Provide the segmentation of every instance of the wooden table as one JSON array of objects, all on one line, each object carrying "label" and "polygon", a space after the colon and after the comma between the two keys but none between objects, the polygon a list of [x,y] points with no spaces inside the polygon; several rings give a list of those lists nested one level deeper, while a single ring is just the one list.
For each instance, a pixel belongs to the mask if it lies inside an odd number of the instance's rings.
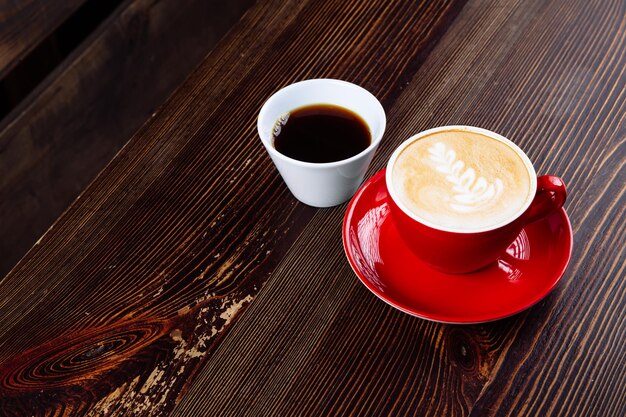
[{"label": "wooden table", "polygon": [[[218,415],[615,416],[626,415],[626,340],[625,227],[626,4],[622,0],[380,1],[257,1],[200,65],[0,283],[0,415]],[[255,129],[257,111],[270,93],[296,80],[318,77],[341,78],[364,86],[381,100],[388,115],[387,131],[368,176],[382,168],[394,147],[412,134],[440,124],[480,125],[508,136],[528,153],[539,173],[559,174],[568,183],[569,197],[566,207],[574,232],[573,260],[555,291],[528,311],[494,323],[466,326],[438,324],[403,314],[377,299],[357,280],[342,251],[341,226],[346,204],[330,209],[311,209],[293,199],[259,141]]]}]

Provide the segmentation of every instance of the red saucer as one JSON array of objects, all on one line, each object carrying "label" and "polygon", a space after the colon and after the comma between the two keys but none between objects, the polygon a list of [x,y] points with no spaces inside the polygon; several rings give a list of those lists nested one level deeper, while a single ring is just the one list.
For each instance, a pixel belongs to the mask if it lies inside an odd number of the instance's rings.
[{"label": "red saucer", "polygon": [[343,225],[343,238],[344,248],[351,266],[361,281],[377,296],[392,306],[412,315],[433,321],[451,323],[477,323],[497,320],[525,310],[544,298],[556,285],[562,276],[570,260],[572,244],[572,231],[566,212],[562,209],[549,217],[526,226],[500,259],[491,266],[470,274],[446,274],[433,269],[419,260],[403,243],[391,218],[387,201],[388,197],[385,181],[385,169],[369,179],[357,192],[348,206]]}]

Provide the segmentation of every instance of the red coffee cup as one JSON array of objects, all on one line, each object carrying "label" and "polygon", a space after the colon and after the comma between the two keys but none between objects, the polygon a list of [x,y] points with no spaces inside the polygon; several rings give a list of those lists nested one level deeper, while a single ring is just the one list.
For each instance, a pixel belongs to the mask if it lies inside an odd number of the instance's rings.
[{"label": "red coffee cup", "polygon": [[[497,260],[520,233],[525,225],[545,217],[562,207],[566,199],[565,183],[558,177],[546,175],[537,178],[534,168],[525,153],[511,141],[494,132],[470,126],[444,126],[422,132],[408,139],[395,150],[388,163],[386,173],[386,183],[390,197],[391,213],[400,235],[407,245],[418,257],[438,270],[450,273],[469,273],[485,267]],[[507,190],[506,181],[491,181],[480,176],[481,171],[499,172],[506,178],[521,178],[519,172],[525,173],[528,189],[523,198],[516,192]],[[519,157],[519,163],[515,162],[516,177],[506,175],[512,162],[502,163],[501,167],[497,166],[502,158],[486,158],[480,152],[507,152],[512,151],[509,158]],[[487,210],[501,217],[493,224],[477,221],[480,216],[479,210]],[[441,206],[431,205],[430,213],[420,208],[421,198],[436,203],[441,194]],[[414,183],[407,172],[411,172],[423,182],[427,181],[420,190],[419,185],[410,188],[403,184]],[[451,212],[456,225],[437,221],[439,216],[443,218],[446,210]],[[479,190],[478,196],[468,195],[453,190]],[[507,214],[499,213],[497,199],[503,207],[513,211]],[[449,206],[460,206],[458,217]],[[464,154],[471,161],[462,161],[457,154]],[[475,211],[470,215],[463,212],[469,206]],[[416,204],[408,196],[411,192],[420,198],[415,198]],[[482,163],[485,167],[472,167],[473,156],[478,166]],[[507,196],[516,201],[516,205],[508,204]],[[443,184],[443,191],[431,184]],[[408,152],[410,156],[400,156]],[[448,182],[450,189],[445,190]],[[404,168],[408,164],[410,171]],[[428,156],[420,158],[423,153]]]}]

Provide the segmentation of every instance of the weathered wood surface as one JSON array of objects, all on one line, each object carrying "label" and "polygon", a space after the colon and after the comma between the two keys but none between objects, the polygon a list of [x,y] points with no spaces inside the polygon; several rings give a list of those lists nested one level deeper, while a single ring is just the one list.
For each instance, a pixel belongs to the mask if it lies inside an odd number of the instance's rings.
[{"label": "weathered wood surface", "polygon": [[[626,414],[624,243],[625,82],[626,7],[622,1],[472,1],[465,2],[258,2],[149,123],[145,125],[0,285],[0,408],[8,414],[201,415],[246,415],[595,416]],[[479,125],[505,134],[527,151],[540,173],[555,173],[566,179],[570,194],[566,207],[575,231],[573,261],[556,291],[528,312],[489,325],[459,326],[437,324],[407,316],[382,303],[359,284],[343,255],[340,226],[346,205],[318,211],[293,201],[255,135],[256,112],[270,93],[294,80],[324,76],[341,78],[360,83],[382,99],[388,115],[388,130],[370,173],[382,167],[394,147],[411,134],[434,125],[460,123]]]},{"label": "weathered wood surface", "polygon": [[34,48],[47,36],[51,33],[66,19],[83,4],[86,0],[40,1],[32,0],[22,0],[18,1],[0,1],[0,80],[12,69]]},{"label": "weathered wood surface", "polygon": [[0,124],[0,236],[0,277],[6,274],[69,205],[141,125],[184,79],[251,4],[252,0],[239,0],[227,2],[198,0],[186,1],[183,8],[179,1],[127,0],[34,91],[31,96]]},{"label": "weathered wood surface", "polygon": [[404,138],[432,126],[457,123],[479,125],[505,134],[527,151],[540,173],[557,173],[567,181],[570,195],[566,206],[575,231],[573,260],[561,284],[552,295],[526,313],[491,324],[464,326],[434,324],[402,314],[377,299],[359,283],[343,255],[340,228],[345,207],[318,211],[273,273],[253,304],[212,356],[173,414],[177,416],[214,415],[243,415],[550,416],[614,416],[626,414],[625,312],[625,219],[626,147],[625,3],[619,2],[470,1],[401,92],[397,101],[387,107],[388,131],[370,172],[382,168],[394,147]]}]

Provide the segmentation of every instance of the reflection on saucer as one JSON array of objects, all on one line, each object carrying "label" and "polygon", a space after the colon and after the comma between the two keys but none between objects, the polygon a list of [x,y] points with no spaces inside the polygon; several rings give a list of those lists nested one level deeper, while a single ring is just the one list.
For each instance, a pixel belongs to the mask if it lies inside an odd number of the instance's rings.
[{"label": "reflection on saucer", "polygon": [[530,242],[526,230],[522,230],[518,236],[506,250],[506,255],[504,259],[499,259],[497,263],[499,269],[506,274],[508,281],[513,282],[517,281],[521,278],[523,274],[521,270],[506,260],[507,256],[513,258],[511,261],[517,260],[526,261],[530,260]]},{"label": "reflection on saucer", "polygon": [[[371,273],[373,277],[377,276],[376,272],[374,268],[377,263],[382,263],[379,241],[380,237],[380,233],[372,233],[372,230],[379,230],[382,224],[389,212],[389,207],[386,202],[381,205],[368,210],[358,222],[357,229],[358,240],[360,243],[360,256],[355,257],[361,268]],[[381,291],[385,285],[379,280],[373,280],[373,282]]]},{"label": "reflection on saucer", "polygon": [[522,271],[510,264],[504,260],[500,259],[498,262],[498,268],[506,274],[508,280],[512,282],[519,280],[522,276]]},{"label": "reflection on saucer", "polygon": [[507,248],[506,253],[512,257],[519,260],[530,260],[530,244],[526,230],[522,230],[518,236],[512,244]]}]

